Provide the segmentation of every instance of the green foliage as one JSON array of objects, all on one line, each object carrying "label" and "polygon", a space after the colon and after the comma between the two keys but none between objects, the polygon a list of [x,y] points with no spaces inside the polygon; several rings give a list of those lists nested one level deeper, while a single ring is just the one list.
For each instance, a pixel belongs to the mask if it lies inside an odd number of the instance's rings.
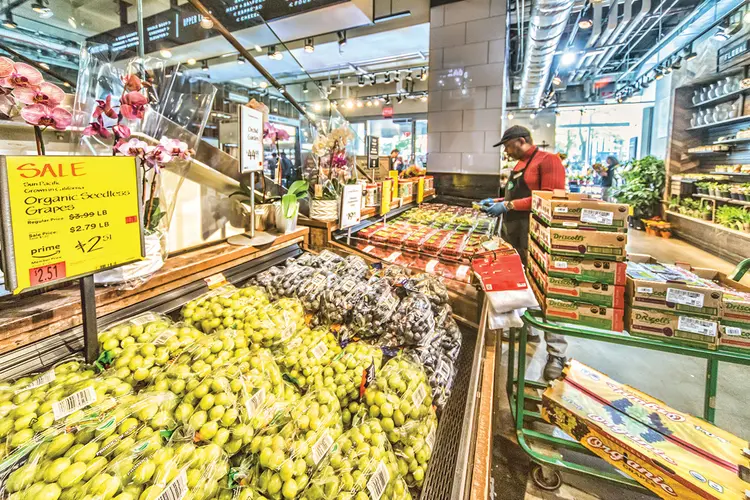
[{"label": "green foliage", "polygon": [[612,194],[618,202],[628,204],[632,207],[634,215],[638,218],[650,218],[658,214],[659,203],[662,198],[666,178],[664,162],[652,156],[647,156],[639,160],[634,160],[626,164],[620,171],[622,179],[622,185],[614,188]]},{"label": "green foliage", "polygon": [[152,200],[150,208],[150,213],[147,219],[149,225],[145,229],[148,234],[155,232],[158,227],[160,222],[165,215],[166,217],[166,212],[161,209],[160,202],[160,198],[156,197]]},{"label": "green foliage", "polygon": [[307,182],[303,180],[300,180],[293,182],[281,199],[282,211],[284,218],[291,219],[297,215],[299,206],[298,204],[299,200],[307,197],[309,187]]},{"label": "green foliage", "polygon": [[743,208],[727,205],[719,207],[716,211],[716,218],[715,222],[726,227],[743,231],[746,225],[750,225],[750,212],[749,212]]}]

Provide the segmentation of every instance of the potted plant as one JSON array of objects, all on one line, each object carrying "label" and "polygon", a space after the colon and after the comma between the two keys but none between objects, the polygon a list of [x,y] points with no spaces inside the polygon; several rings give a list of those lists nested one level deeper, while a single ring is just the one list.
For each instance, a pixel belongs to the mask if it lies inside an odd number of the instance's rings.
[{"label": "potted plant", "polygon": [[279,232],[286,233],[294,231],[296,228],[299,211],[299,200],[308,196],[308,183],[303,180],[299,180],[292,183],[287,192],[281,197],[281,201],[275,203],[275,211],[276,227]]},{"label": "potted plant", "polygon": [[347,157],[346,147],[354,139],[354,132],[345,124],[339,127],[334,128],[327,133],[319,132],[312,146],[312,152],[317,162],[317,170],[314,175],[316,184],[313,189],[313,195],[310,205],[310,218],[328,221],[338,220],[339,199],[343,190],[343,186],[352,176],[349,167],[351,163]]},{"label": "potted plant", "polygon": [[731,195],[730,192],[730,188],[728,184],[720,184],[718,188],[718,195],[719,197],[729,199]]},{"label": "potted plant", "polygon": [[630,205],[633,211],[633,218],[636,228],[642,228],[641,219],[651,218],[660,211],[660,203],[663,198],[663,192],[666,178],[664,162],[652,156],[647,156],[639,160],[634,160],[625,165],[621,172],[622,184],[612,190],[612,196],[620,203],[625,203]]},{"label": "potted plant", "polygon": [[710,206],[706,205],[704,205],[701,209],[701,218],[707,221],[711,221],[712,219],[712,211]]}]

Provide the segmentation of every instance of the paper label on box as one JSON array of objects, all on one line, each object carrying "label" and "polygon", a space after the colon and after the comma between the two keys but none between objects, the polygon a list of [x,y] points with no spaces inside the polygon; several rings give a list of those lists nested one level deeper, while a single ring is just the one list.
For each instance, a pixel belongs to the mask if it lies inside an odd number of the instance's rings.
[{"label": "paper label on box", "polygon": [[439,262],[439,261],[435,259],[431,259],[426,265],[425,270],[428,272],[434,272],[435,269]]},{"label": "paper label on box", "polygon": [[461,279],[465,278],[468,274],[470,267],[466,265],[460,265],[458,269],[456,274],[457,278]]},{"label": "paper label on box", "polygon": [[561,224],[565,227],[577,227],[578,225],[578,223],[574,222],[565,221]]},{"label": "paper label on box", "polygon": [[556,206],[554,209],[554,213],[568,213],[569,211],[567,206]]},{"label": "paper label on box", "polygon": [[581,222],[602,225],[612,225],[613,223],[614,214],[613,212],[590,209],[582,209],[580,218]]},{"label": "paper label on box", "polygon": [[553,267],[557,269],[567,269],[568,267],[568,263],[565,261],[554,261],[553,263]]},{"label": "paper label on box", "polygon": [[738,327],[734,327],[726,326],[724,331],[726,335],[731,336],[741,336],[742,334],[742,329]]},{"label": "paper label on box", "polygon": [[649,287],[637,287],[636,289],[637,293],[652,294],[653,292],[653,288]]},{"label": "paper label on box", "polygon": [[680,316],[678,319],[678,329],[681,330],[697,334],[715,337],[717,332],[717,326],[715,322],[692,317]]},{"label": "paper label on box", "polygon": [[703,293],[680,289],[668,288],[665,301],[694,307],[703,307],[705,297]]},{"label": "paper label on box", "polygon": [[79,410],[88,406],[97,401],[97,395],[93,387],[89,386],[59,401],[52,404],[52,408],[54,420],[57,421]]},{"label": "paper label on box", "polygon": [[364,253],[368,253],[370,252],[375,248],[374,245],[367,245],[367,246],[362,249],[362,250]]},{"label": "paper label on box", "polygon": [[390,262],[394,262],[401,256],[401,252],[399,251],[395,251],[392,253],[387,257],[383,260]]}]

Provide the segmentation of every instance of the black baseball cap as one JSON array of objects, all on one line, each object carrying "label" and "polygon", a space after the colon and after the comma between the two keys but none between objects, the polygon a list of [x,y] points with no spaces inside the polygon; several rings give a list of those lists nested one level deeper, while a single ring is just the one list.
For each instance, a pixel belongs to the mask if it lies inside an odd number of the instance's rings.
[{"label": "black baseball cap", "polygon": [[494,144],[493,147],[498,147],[511,140],[519,138],[531,139],[531,134],[530,130],[525,127],[518,125],[514,125],[505,130],[501,139],[498,143]]}]

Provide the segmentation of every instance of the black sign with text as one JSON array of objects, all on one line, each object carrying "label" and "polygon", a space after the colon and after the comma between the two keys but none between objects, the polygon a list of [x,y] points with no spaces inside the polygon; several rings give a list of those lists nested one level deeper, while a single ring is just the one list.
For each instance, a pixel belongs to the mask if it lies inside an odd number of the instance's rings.
[{"label": "black sign with text", "polygon": [[379,168],[378,162],[379,160],[379,137],[371,136],[367,136],[366,140],[367,144],[367,152],[368,168],[375,169]]},{"label": "black sign with text", "polygon": [[738,64],[748,59],[750,55],[750,39],[745,39],[731,45],[720,47],[717,54],[717,67],[718,71],[722,71]]}]

